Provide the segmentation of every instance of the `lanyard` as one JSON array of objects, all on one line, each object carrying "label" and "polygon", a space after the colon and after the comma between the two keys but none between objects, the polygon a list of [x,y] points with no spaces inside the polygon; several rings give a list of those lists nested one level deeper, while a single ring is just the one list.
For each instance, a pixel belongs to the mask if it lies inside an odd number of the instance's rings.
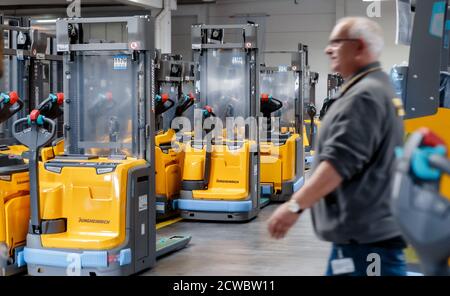
[{"label": "lanyard", "polygon": [[348,90],[349,90],[360,80],[364,77],[373,72],[378,71],[383,69],[380,67],[376,67],[371,69],[370,69],[363,72],[355,76],[347,83],[343,86],[339,95],[337,98],[339,98],[346,94]]}]

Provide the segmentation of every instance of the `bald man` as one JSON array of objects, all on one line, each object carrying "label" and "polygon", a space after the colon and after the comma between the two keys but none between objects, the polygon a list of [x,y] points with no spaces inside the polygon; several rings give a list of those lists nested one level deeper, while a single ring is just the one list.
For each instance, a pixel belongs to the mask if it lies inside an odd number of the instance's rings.
[{"label": "bald man", "polygon": [[343,75],[345,83],[322,122],[312,174],[305,185],[273,213],[268,222],[268,229],[272,237],[278,239],[283,238],[298,219],[301,212],[305,209],[311,208],[314,228],[317,235],[322,239],[332,243],[332,249],[328,264],[326,275],[406,275],[403,251],[406,245],[393,218],[390,207],[391,188],[395,161],[394,148],[403,144],[403,124],[400,110],[396,109],[393,100],[395,96],[388,75],[383,72],[378,61],[384,45],[382,31],[378,24],[366,18],[353,17],[340,20],[332,32],[325,53],[330,57],[332,70]]}]

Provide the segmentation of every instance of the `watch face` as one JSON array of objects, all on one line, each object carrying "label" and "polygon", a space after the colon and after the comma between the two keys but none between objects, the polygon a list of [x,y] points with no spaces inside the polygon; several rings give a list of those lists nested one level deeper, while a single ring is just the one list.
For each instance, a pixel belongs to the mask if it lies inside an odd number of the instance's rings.
[{"label": "watch face", "polygon": [[294,213],[298,213],[300,209],[300,207],[297,202],[293,201],[290,201],[289,203],[289,207],[288,207],[290,211]]}]

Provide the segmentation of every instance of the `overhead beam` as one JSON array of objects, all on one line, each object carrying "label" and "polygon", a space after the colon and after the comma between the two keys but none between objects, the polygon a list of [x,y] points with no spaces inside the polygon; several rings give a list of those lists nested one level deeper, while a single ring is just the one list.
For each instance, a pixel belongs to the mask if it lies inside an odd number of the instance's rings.
[{"label": "overhead beam", "polygon": [[147,9],[162,9],[163,7],[163,0],[117,0],[117,1],[128,5],[132,5],[141,7]]},{"label": "overhead beam", "polygon": [[[28,5],[0,5],[2,11],[7,10],[11,10],[30,9],[48,9],[67,8],[67,4],[30,4]],[[104,4],[81,4],[82,9],[83,8],[95,8],[114,7],[126,7],[126,5],[125,4],[113,3],[106,3]]]}]

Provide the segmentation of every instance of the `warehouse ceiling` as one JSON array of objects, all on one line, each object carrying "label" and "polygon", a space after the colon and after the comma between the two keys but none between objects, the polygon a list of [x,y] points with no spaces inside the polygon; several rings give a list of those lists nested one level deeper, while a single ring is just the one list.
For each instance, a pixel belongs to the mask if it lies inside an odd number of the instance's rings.
[{"label": "warehouse ceiling", "polygon": [[[67,10],[72,1],[65,0],[0,0],[0,14],[15,16],[25,16],[33,18],[37,18],[50,19],[60,17],[65,17],[67,14]],[[86,17],[98,17],[119,16],[136,15],[148,11],[148,7],[132,3],[160,3],[165,0],[79,0],[81,4],[81,16]],[[207,4],[217,2],[214,0],[177,0],[177,5],[198,4]],[[152,9],[150,14],[154,16],[158,13],[159,9]]]},{"label": "warehouse ceiling", "polygon": [[[65,0],[43,0],[39,1],[31,0],[1,0],[0,6],[4,9],[11,9],[26,8],[39,7],[37,8],[43,7],[52,8],[67,7],[70,3]],[[82,6],[102,6],[119,5],[123,5],[119,1],[97,0],[81,0]]]},{"label": "warehouse ceiling", "polygon": [[[0,9],[19,9],[42,8],[60,8],[67,7],[70,3],[66,0],[42,0],[38,1],[34,0],[1,0],[0,5]],[[81,0],[81,5],[85,7],[123,6],[128,6],[134,8],[137,6],[123,4],[123,2],[118,0],[114,1],[108,0]],[[215,2],[214,0],[177,0],[177,5],[198,4],[205,4]]]}]

